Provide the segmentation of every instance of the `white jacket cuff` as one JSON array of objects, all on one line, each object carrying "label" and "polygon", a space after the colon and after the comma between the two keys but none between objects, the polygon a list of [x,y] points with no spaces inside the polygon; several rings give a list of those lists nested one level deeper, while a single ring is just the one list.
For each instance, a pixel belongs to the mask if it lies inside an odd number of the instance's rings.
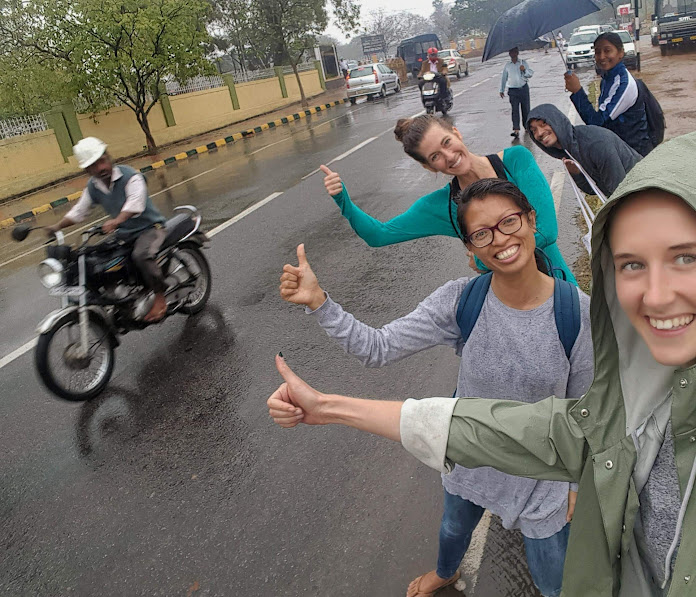
[{"label": "white jacket cuff", "polygon": [[453,410],[458,400],[451,398],[430,398],[419,400],[409,399],[404,402],[401,413],[400,424],[401,442],[404,448],[419,460],[430,467],[445,473],[451,472],[452,466],[446,460],[446,453],[450,426]]}]

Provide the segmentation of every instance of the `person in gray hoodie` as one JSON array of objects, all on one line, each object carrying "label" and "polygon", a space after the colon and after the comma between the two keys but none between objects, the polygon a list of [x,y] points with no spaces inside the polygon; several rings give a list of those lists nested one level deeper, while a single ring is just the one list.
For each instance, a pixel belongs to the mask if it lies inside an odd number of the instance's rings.
[{"label": "person in gray hoodie", "polygon": [[563,159],[569,172],[581,190],[589,194],[596,194],[583,174],[568,158],[572,158],[579,163],[606,197],[610,196],[632,168],[642,157],[612,131],[602,127],[591,125],[573,126],[568,118],[553,104],[542,104],[532,109],[527,119],[527,128],[536,144],[545,152],[555,158]]}]

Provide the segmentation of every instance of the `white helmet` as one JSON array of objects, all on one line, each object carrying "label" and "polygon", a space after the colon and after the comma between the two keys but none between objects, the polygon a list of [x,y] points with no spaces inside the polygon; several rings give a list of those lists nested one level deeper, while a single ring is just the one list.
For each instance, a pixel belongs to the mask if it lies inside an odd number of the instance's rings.
[{"label": "white helmet", "polygon": [[73,153],[77,160],[79,167],[85,169],[103,156],[107,148],[107,145],[99,139],[94,137],[86,137],[79,141],[73,148]]}]

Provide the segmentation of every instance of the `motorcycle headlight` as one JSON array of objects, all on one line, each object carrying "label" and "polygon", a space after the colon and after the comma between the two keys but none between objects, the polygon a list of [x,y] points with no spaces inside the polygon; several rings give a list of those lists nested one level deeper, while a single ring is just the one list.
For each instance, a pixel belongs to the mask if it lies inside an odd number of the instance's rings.
[{"label": "motorcycle headlight", "polygon": [[52,257],[41,262],[38,267],[38,272],[40,280],[43,286],[50,289],[63,283],[64,268],[60,261]]}]

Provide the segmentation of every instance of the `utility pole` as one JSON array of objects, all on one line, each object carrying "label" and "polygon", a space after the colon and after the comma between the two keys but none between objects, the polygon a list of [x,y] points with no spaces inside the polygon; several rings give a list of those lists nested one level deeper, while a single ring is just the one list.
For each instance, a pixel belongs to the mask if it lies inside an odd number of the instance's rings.
[{"label": "utility pole", "polygon": [[641,71],[640,50],[640,21],[639,12],[640,4],[641,0],[634,0],[634,28],[635,36],[636,58],[636,67],[637,71]]}]

